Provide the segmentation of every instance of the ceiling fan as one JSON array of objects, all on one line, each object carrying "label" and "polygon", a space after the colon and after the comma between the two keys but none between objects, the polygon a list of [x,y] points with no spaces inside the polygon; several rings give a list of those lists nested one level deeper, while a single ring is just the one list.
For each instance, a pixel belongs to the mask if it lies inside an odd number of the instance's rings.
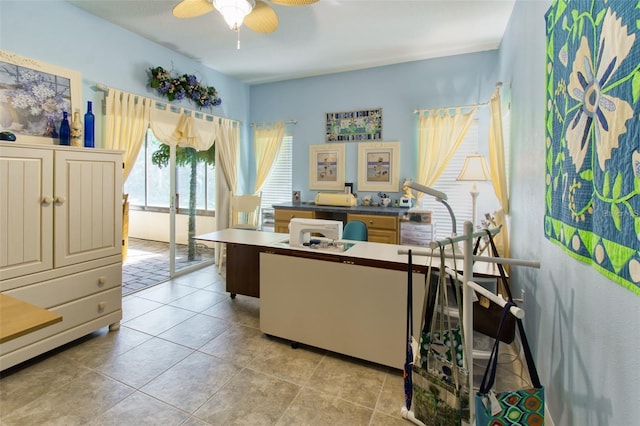
[{"label": "ceiling fan", "polygon": [[[215,10],[220,12],[231,29],[237,31],[240,26],[244,23],[248,28],[256,32],[263,33],[270,33],[276,30],[278,26],[278,19],[277,15],[272,7],[264,1],[260,0],[183,0],[173,8],[173,15],[179,18],[190,18],[200,16]],[[289,6],[303,6],[313,4],[319,0],[270,0],[270,2],[278,5]]]}]

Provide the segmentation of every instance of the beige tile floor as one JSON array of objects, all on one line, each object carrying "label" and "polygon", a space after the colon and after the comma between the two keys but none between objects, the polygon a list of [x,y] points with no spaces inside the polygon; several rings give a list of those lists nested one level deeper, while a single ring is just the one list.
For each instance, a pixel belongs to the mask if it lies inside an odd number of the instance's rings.
[{"label": "beige tile floor", "polygon": [[399,415],[403,400],[403,384],[401,371],[356,360],[318,349],[303,346],[293,350],[289,342],[264,335],[259,329],[259,300],[239,295],[232,301],[224,290],[224,283],[212,266],[124,297],[122,326],[119,331],[108,332],[106,328],[51,353],[4,372],[0,380],[0,422],[2,426],[21,425],[275,425],[408,425]]}]

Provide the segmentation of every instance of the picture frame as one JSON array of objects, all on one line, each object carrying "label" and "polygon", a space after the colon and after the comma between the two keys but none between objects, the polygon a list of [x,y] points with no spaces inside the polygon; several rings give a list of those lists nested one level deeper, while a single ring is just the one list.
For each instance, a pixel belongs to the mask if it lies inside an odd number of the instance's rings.
[{"label": "picture frame", "polygon": [[399,178],[400,142],[380,142],[378,143],[360,143],[358,146],[358,191],[366,191],[399,192]]},{"label": "picture frame", "polygon": [[309,188],[317,190],[335,190],[344,191],[345,177],[345,148],[344,144],[325,144],[321,145],[309,145]]},{"label": "picture frame", "polygon": [[353,111],[326,113],[326,142],[338,142],[382,140],[382,108],[376,108],[374,109]]},{"label": "picture frame", "polygon": [[18,143],[57,144],[59,127],[63,117],[63,111],[68,112],[68,118],[71,122],[74,111],[81,111],[82,107],[81,80],[81,74],[77,71],[22,56],[8,51],[0,50],[0,129],[14,133]]}]

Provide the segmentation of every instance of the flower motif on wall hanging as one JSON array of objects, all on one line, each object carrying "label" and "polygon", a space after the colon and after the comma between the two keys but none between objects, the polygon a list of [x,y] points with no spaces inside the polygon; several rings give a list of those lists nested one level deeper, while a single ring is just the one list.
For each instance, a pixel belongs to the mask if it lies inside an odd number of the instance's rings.
[{"label": "flower motif on wall hanging", "polygon": [[640,7],[637,2],[577,0],[554,0],[545,17],[547,25],[546,111],[545,118],[546,149],[545,164],[545,236],[573,257],[590,264],[605,276],[640,295],[640,151],[638,145],[640,102],[640,42],[637,26],[640,21]]},{"label": "flower motif on wall hanging", "polygon": [[170,101],[188,99],[194,102],[199,108],[206,107],[211,107],[220,105],[222,101],[219,96],[215,88],[211,86],[207,87],[202,85],[197,79],[196,75],[183,74],[179,76],[172,76],[170,72],[159,66],[148,69],[149,75],[149,86],[157,91],[160,95],[165,97]]},{"label": "flower motif on wall hanging", "polygon": [[628,55],[635,40],[635,34],[627,34],[627,27],[621,25],[621,21],[609,8],[604,18],[599,44],[598,55],[592,55],[586,37],[582,37],[574,62],[567,93],[581,104],[568,127],[566,136],[569,150],[577,171],[581,170],[588,148],[589,140],[593,137],[597,154],[598,164],[601,170],[605,171],[605,161],[611,157],[611,151],[619,146],[618,137],[626,131],[626,121],[633,117],[633,110],[628,102],[613,96],[606,94],[606,85]]}]

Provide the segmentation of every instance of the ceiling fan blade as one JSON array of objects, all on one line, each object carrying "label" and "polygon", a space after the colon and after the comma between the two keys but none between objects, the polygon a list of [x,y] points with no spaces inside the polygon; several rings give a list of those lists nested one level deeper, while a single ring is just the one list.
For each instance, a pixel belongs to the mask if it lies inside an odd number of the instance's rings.
[{"label": "ceiling fan blade", "polygon": [[206,0],[183,0],[173,8],[172,12],[175,17],[182,18],[191,18],[203,15],[214,10],[212,3]]},{"label": "ceiling fan blade", "polygon": [[250,29],[259,33],[270,33],[275,31],[278,27],[279,23],[277,15],[271,6],[260,0],[255,1],[255,6],[249,14],[244,18],[244,24]]},{"label": "ceiling fan blade", "polygon": [[285,6],[303,6],[312,4],[318,2],[318,0],[270,0],[272,3]]}]

